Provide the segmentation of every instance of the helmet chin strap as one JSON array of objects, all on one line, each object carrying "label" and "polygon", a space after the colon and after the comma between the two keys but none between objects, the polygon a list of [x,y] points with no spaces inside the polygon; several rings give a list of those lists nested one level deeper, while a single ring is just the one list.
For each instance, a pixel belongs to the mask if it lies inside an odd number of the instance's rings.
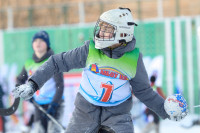
[{"label": "helmet chin strap", "polygon": [[114,49],[121,46],[126,46],[126,43],[117,43],[119,44],[115,44],[109,47],[110,49]]}]

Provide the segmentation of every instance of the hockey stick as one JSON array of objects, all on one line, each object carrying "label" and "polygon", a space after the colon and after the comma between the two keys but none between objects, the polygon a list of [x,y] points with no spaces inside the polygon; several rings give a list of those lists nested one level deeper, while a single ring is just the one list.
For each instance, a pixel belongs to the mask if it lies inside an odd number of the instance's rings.
[{"label": "hockey stick", "polygon": [[196,106],[193,107],[195,108],[200,107],[200,105],[196,105]]},{"label": "hockey stick", "polygon": [[[186,128],[187,128],[187,129],[192,127],[196,125],[200,125],[200,119],[195,119],[197,120],[193,120],[191,124],[190,122],[190,125],[185,125],[181,124],[181,127]],[[193,106],[193,108],[197,108],[200,107],[200,105],[197,105]]]},{"label": "hockey stick", "polygon": [[46,110],[38,104],[33,100],[32,99],[33,104],[46,115],[47,115],[47,117],[51,120],[64,131],[65,131],[65,127],[64,127],[53,117],[49,114],[48,114]]},{"label": "hockey stick", "polygon": [[12,106],[6,109],[2,108],[0,108],[0,116],[7,116],[11,115],[16,111],[18,107],[20,102],[20,98],[16,98]]}]

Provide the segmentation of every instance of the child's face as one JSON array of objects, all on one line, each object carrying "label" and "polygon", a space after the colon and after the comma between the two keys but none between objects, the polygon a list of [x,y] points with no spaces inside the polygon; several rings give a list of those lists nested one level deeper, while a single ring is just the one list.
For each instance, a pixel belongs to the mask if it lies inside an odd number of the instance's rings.
[{"label": "child's face", "polygon": [[35,39],[33,43],[33,49],[35,53],[43,53],[47,51],[47,46],[46,42],[41,39],[37,38],[39,39]]},{"label": "child's face", "polygon": [[104,39],[108,39],[113,37],[114,29],[114,27],[105,22],[102,22],[99,24],[100,28],[99,37]]}]

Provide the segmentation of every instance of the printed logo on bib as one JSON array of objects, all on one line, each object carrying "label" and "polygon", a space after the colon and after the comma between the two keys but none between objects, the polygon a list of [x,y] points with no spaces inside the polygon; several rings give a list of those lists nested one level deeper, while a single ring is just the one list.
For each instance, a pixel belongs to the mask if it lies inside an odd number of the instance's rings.
[{"label": "printed logo on bib", "polygon": [[37,71],[33,68],[32,68],[28,70],[28,76],[31,76]]},{"label": "printed logo on bib", "polygon": [[108,102],[110,99],[114,88],[114,84],[113,86],[112,82],[109,81],[108,83],[101,83],[101,86],[99,87],[103,88],[102,97],[101,95],[100,101],[104,102]]},{"label": "printed logo on bib", "polygon": [[104,67],[98,67],[97,64],[91,64],[89,68],[90,71],[96,74],[101,75],[107,76],[113,78],[124,80],[129,80],[129,78],[124,74],[118,70],[112,67],[106,67],[108,66]]},{"label": "printed logo on bib", "polygon": [[27,75],[31,76],[33,74],[32,70],[29,70],[29,74]]},{"label": "printed logo on bib", "polygon": [[89,68],[90,70],[91,71],[95,73],[99,73],[99,70],[97,65],[95,64],[91,64]]}]

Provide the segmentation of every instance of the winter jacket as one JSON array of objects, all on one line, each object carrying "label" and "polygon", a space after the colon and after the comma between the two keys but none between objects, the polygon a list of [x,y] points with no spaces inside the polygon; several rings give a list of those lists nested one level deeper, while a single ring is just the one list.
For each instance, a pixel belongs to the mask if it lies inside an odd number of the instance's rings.
[{"label": "winter jacket", "polygon": [[[38,86],[40,89],[46,81],[53,75],[57,73],[63,72],[67,72],[73,69],[84,68],[86,67],[86,62],[88,57],[90,40],[84,42],[84,45],[70,51],[51,56],[42,66],[42,67],[37,70],[32,76],[30,80],[34,81]],[[149,81],[148,76],[142,59],[142,55],[140,52],[139,55],[137,62],[136,74],[133,78],[129,80],[133,92],[136,97],[148,107],[154,111],[164,119],[169,117],[166,113],[164,109],[164,99],[159,95],[155,92],[154,92],[149,83]],[[135,49],[135,45],[136,41],[134,37],[133,40],[130,42],[125,46],[121,46],[114,49],[106,48],[100,50],[102,55],[103,54],[104,54],[110,58],[116,59],[121,57],[127,52],[129,52]]]}]

